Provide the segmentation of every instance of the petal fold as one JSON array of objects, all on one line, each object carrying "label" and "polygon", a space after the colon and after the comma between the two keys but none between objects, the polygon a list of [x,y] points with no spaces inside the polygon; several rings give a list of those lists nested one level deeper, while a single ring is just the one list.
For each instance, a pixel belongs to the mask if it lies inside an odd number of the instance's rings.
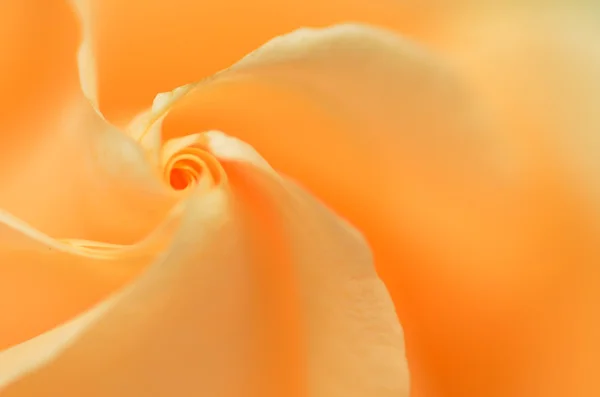
[{"label": "petal fold", "polygon": [[[230,68],[199,84],[173,106],[163,122],[162,134],[165,139],[190,132],[219,129],[250,143],[278,170],[296,179],[364,232],[374,249],[377,268],[386,282],[403,318],[411,329],[422,321],[421,314],[440,304],[433,301],[419,302],[414,299],[426,290],[442,287],[453,268],[444,256],[453,257],[458,247],[480,247],[464,265],[472,280],[493,284],[510,272],[505,267],[506,258],[495,260],[491,271],[478,264],[487,261],[487,249],[498,244],[498,235],[482,235],[478,231],[490,224],[503,228],[503,203],[513,200],[504,189],[511,181],[515,166],[509,145],[486,112],[477,102],[463,76],[448,62],[408,39],[388,31],[363,25],[348,24],[322,29],[303,29],[274,39]],[[423,260],[404,250],[423,249],[432,238],[441,245]],[[453,225],[461,225],[459,234]]]},{"label": "petal fold", "polygon": [[[95,107],[94,59],[89,44],[89,26],[84,22],[82,29],[82,44],[77,58],[77,37],[76,14],[86,20],[85,2],[76,3],[80,7],[75,14],[63,0],[44,3],[43,9],[27,2],[7,2],[9,17],[20,11],[31,18],[30,10],[35,10],[35,16],[42,18],[39,25],[30,21],[22,24],[28,28],[33,25],[32,40],[41,42],[26,49],[33,54],[18,54],[42,68],[42,74],[33,74],[23,87],[28,95],[25,102],[18,90],[6,96],[16,108],[7,108],[0,119],[2,126],[0,166],[0,274],[0,349],[33,337],[75,316],[126,282],[148,263],[153,251],[157,251],[156,241],[146,239],[169,218],[169,212],[176,203],[171,191],[160,181],[136,143],[104,120]],[[120,255],[131,245],[133,254]],[[49,46],[55,52],[47,55],[45,46]],[[27,75],[26,68],[15,75]]]},{"label": "petal fold", "polygon": [[[229,396],[408,396],[408,375],[404,356],[403,335],[388,294],[375,272],[368,246],[356,231],[299,187],[272,172],[250,147],[230,138],[215,137],[214,132],[210,139],[215,154],[226,169],[229,183],[188,199],[182,225],[171,247],[134,282],[109,301],[63,329],[72,335],[68,343],[58,339],[42,342],[47,345],[62,345],[61,351],[29,374],[24,373],[0,393],[2,397],[33,396],[55,394],[66,396],[119,396],[144,395],[163,396],[195,394]],[[22,345],[20,354],[28,355],[27,343]],[[84,317],[97,315],[92,322]]]},{"label": "petal fold", "polygon": [[[584,51],[594,24],[583,23],[574,32],[568,27],[578,19],[561,18],[558,6],[539,19],[533,19],[531,7],[500,7],[497,14],[480,5],[442,25],[445,34],[432,51],[392,32],[362,25],[342,25],[324,29],[304,29],[276,38],[228,69],[199,84],[171,108],[162,125],[162,136],[168,139],[191,132],[220,129],[251,143],[277,170],[293,177],[364,232],[374,251],[377,270],[390,291],[407,334],[408,354],[417,390],[464,395],[466,389],[479,396],[494,390],[509,396],[522,388],[540,387],[513,368],[533,367],[542,345],[539,333],[548,326],[559,295],[576,290],[572,263],[580,263],[581,274],[597,279],[592,270],[597,262],[597,199],[594,195],[595,139],[593,108],[595,51]],[[534,73],[532,57],[550,65],[543,73]],[[508,20],[518,26],[513,36],[502,33]],[[562,91],[546,91],[555,82],[561,82]],[[583,299],[578,291],[571,304],[580,306]],[[593,325],[589,323],[569,329],[576,333]],[[462,346],[463,335],[469,335],[470,348]],[[545,115],[543,104],[551,103],[553,111]],[[558,42],[545,38],[565,39],[556,52]],[[552,53],[560,62],[545,60]],[[537,315],[525,310],[535,306]],[[594,295],[589,286],[585,296]],[[519,94],[519,87],[531,87]],[[570,340],[566,333],[559,340]]]},{"label": "petal fold", "polygon": [[436,0],[420,1],[381,0],[375,3],[362,0],[290,0],[283,2],[274,0],[198,2],[183,0],[164,1],[160,0],[141,1],[93,0],[94,46],[98,54],[99,88],[101,107],[109,119],[115,121],[127,120],[150,105],[155,94],[205,78],[229,66],[270,39],[303,27],[322,27],[349,21],[362,22],[397,29],[410,36],[422,38],[436,36],[436,30],[464,1],[443,4]]}]

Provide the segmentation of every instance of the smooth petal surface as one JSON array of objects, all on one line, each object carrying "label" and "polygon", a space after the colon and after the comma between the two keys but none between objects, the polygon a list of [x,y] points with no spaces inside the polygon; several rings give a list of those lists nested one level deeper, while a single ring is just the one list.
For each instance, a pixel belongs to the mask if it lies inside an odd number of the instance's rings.
[{"label": "smooth petal surface", "polygon": [[[0,355],[0,369],[4,359],[37,360],[47,348],[62,350],[30,374],[24,374],[0,393],[2,397],[54,395],[68,396],[164,396],[198,394],[209,396],[408,396],[408,377],[404,353],[402,332],[385,288],[375,273],[368,248],[359,234],[300,188],[276,174],[246,145],[213,132],[210,148],[222,161],[229,182],[206,194],[189,196],[182,226],[169,250],[132,284],[88,314],[56,331],[54,341],[46,334],[43,342],[31,341]],[[58,338],[60,332],[75,335],[67,342]],[[41,343],[34,349],[27,349],[28,343]]]},{"label": "smooth petal surface", "polygon": [[523,269],[535,269],[536,280],[548,278],[547,289],[531,294],[520,303],[524,307],[529,306],[527,323],[534,334],[527,343],[531,353],[527,369],[519,380],[522,395],[600,395],[600,380],[594,374],[600,366],[600,281],[600,114],[596,111],[600,98],[600,10],[597,2],[581,1],[545,6],[513,7],[480,14],[467,25],[465,19],[456,21],[456,28],[448,36],[448,41],[453,44],[448,50],[469,79],[476,94],[495,116],[498,125],[519,147],[518,154],[527,166],[521,176],[526,200],[520,209],[528,213],[522,218],[529,224],[530,244],[540,251],[528,261],[523,256],[518,262]]},{"label": "smooth petal surface", "polygon": [[334,24],[356,21],[397,29],[410,36],[418,37],[424,40],[431,38],[432,43],[441,38],[437,33],[438,28],[468,1],[441,2],[436,0],[412,1],[380,0],[376,2],[361,0],[289,0],[284,2],[273,0],[256,0],[251,2],[236,0],[215,1],[159,0],[129,1],[125,3],[119,0],[94,0],[93,4],[95,47],[98,54],[101,108],[110,120],[127,119],[149,105],[157,92],[164,92],[185,84],[203,79],[231,65],[272,38],[302,27],[324,27]]},{"label": "smooth petal surface", "polygon": [[[0,151],[0,242],[0,349],[33,337],[72,317],[104,297],[138,272],[148,261],[148,251],[125,260],[98,259],[85,253],[85,240],[103,241],[107,245],[133,244],[145,237],[163,221],[174,202],[169,190],[158,180],[145,161],[143,153],[133,141],[104,121],[91,105],[95,103],[89,47],[85,41],[79,59],[84,63],[79,76],[77,65],[77,19],[65,1],[47,1],[40,10],[37,2],[2,2],[2,26],[26,31],[7,32],[11,45],[2,49],[3,56],[16,57],[21,69],[2,71],[3,109],[0,124],[2,129]],[[64,254],[60,249],[78,252],[76,256]],[[16,81],[21,85],[17,88],[11,85]],[[16,76],[6,81],[4,76]],[[81,77],[85,92],[80,88]]]},{"label": "smooth petal surface", "polygon": [[[166,139],[192,132],[217,128],[251,143],[275,168],[297,179],[363,231],[374,249],[377,269],[392,294],[407,334],[409,360],[418,395],[526,395],[548,389],[567,391],[579,375],[569,372],[569,381],[550,376],[571,363],[593,369],[593,361],[582,345],[577,357],[562,349],[563,364],[549,359],[550,367],[536,368],[539,352],[558,342],[567,350],[569,335],[597,326],[583,308],[584,297],[569,296],[579,283],[574,274],[587,274],[588,280],[598,280],[591,264],[597,262],[594,201],[589,199],[590,180],[583,184],[570,164],[566,163],[554,138],[543,147],[531,143],[544,143],[544,136],[525,128],[511,129],[511,114],[503,113],[491,94],[509,103],[508,86],[484,92],[485,82],[475,71],[495,70],[497,75],[485,75],[494,83],[504,73],[498,60],[484,62],[474,56],[485,52],[460,34],[468,35],[470,21],[493,39],[504,37],[485,7],[477,8],[443,27],[448,30],[448,42],[439,45],[437,56],[412,42],[383,30],[353,25],[344,25],[322,30],[301,30],[274,40],[229,69],[198,85],[174,106],[163,121],[162,135]],[[592,91],[573,91],[570,104],[565,103],[564,113],[545,114],[537,104],[521,120],[539,120],[584,112],[592,102]],[[582,142],[593,142],[594,132],[586,123],[575,135],[559,129],[552,131],[571,141],[569,148],[591,149]],[[532,9],[506,7],[501,15],[521,27]],[[559,309],[561,325],[546,338]],[[581,318],[575,321],[568,312],[575,307]],[[543,19],[549,29],[560,19]],[[592,299],[594,281],[583,295]],[[580,263],[581,272],[572,273],[572,263]],[[527,92],[542,92],[542,84]],[[582,390],[596,387],[589,380]],[[584,346],[595,346],[588,337]],[[590,75],[590,88],[597,81]]]},{"label": "smooth petal surface", "polygon": [[[255,71],[220,75],[212,86],[204,85],[164,127],[174,135],[217,127],[251,141],[278,168],[297,178],[313,174],[303,183],[365,231],[374,248],[378,268],[391,289],[407,327],[413,373],[430,373],[425,383],[432,395],[463,396],[597,395],[598,322],[598,251],[595,189],[597,119],[594,112],[597,84],[592,7],[585,10],[587,17],[556,8],[540,9],[534,1],[521,8],[492,7],[481,1],[471,12],[450,15],[442,7],[443,24],[427,6],[407,31],[440,51],[460,72],[473,99],[465,104],[463,83],[455,81],[460,95],[442,90],[449,79],[434,80],[440,60],[428,55],[425,77],[414,78],[412,73],[425,65],[419,63],[398,80],[407,99],[384,95],[386,90],[358,88],[369,94],[352,104],[358,83],[337,96],[336,73],[320,77],[316,88],[302,79],[288,78],[291,70],[303,77],[303,67],[284,67],[283,75],[271,79],[273,57],[266,57],[269,72],[254,78]],[[233,29],[207,11],[203,16],[210,23],[198,24],[198,13],[175,9],[175,3],[151,2],[149,10],[167,8],[195,23],[172,23],[173,30],[155,28],[171,18],[165,11],[143,13],[135,6],[122,8],[125,22],[97,24],[118,27],[99,48],[120,48],[121,56],[104,55],[113,60],[112,73],[105,74],[106,107],[115,120],[148,103],[154,92],[205,76],[198,65],[207,64],[208,74],[250,50],[274,35],[268,24],[322,13],[299,13],[297,8],[279,3],[281,18],[247,18],[247,11],[238,16],[261,34],[235,35],[238,18],[231,18]],[[446,121],[450,131],[464,131],[463,111],[478,120],[468,136],[488,136],[487,131],[508,137],[509,147],[494,142],[487,148],[501,146],[490,166],[488,151],[459,145],[429,145],[437,139],[409,144],[388,137],[408,136],[386,126],[392,106],[383,107],[384,120],[363,116],[382,101],[403,103],[398,119],[408,120],[401,131],[440,131]],[[223,29],[242,46],[223,45],[225,57],[206,58],[206,53],[181,50],[173,43],[221,45],[198,32],[198,25]],[[368,82],[382,70],[382,62],[367,63],[373,56],[341,63],[340,71],[350,65],[357,82]],[[142,76],[134,85],[156,80],[158,86],[130,96],[121,84],[134,74]],[[350,136],[354,130],[369,138],[385,136],[385,140],[364,140],[357,144],[323,137]],[[407,21],[419,14],[407,13],[401,18],[387,4],[379,14],[396,21]],[[330,7],[348,12],[370,18],[365,7]],[[334,168],[322,167],[317,174],[306,164],[325,159]],[[428,105],[428,101],[453,110],[436,119],[438,107]],[[138,29],[132,29],[127,9],[138,14]],[[186,28],[195,32],[184,40],[172,40]],[[140,57],[123,56],[132,48],[144,48]],[[488,114],[468,111],[476,101]],[[423,81],[442,81],[422,91]],[[415,395],[424,395],[425,384],[420,381]],[[266,15],[263,8],[251,4],[252,12]],[[223,9],[237,9],[231,3],[217,3]],[[147,40],[151,25],[158,40]],[[518,173],[503,173],[508,162]],[[342,73],[340,87],[347,85],[349,77]],[[10,12],[5,27],[15,27]],[[137,47],[127,37],[148,43]],[[132,103],[126,110],[116,97]],[[314,24],[335,22],[327,17]],[[46,30],[50,38],[61,30]],[[290,29],[285,21],[280,34]],[[554,17],[546,19],[548,9]]]},{"label": "smooth petal surface", "polygon": [[[600,150],[600,118],[595,110],[600,90],[600,45],[596,39],[600,33],[600,8],[592,2],[581,1],[547,8],[525,7],[501,7],[495,13],[479,11],[458,18],[448,33],[448,46],[445,50],[468,79],[472,89],[493,114],[497,124],[520,148],[521,156],[541,173],[565,173],[562,177],[571,179],[568,183],[585,187],[587,196],[593,191],[595,201],[599,200],[597,176],[600,172],[600,161],[597,154]],[[507,31],[508,22],[513,28]]]},{"label": "smooth petal surface", "polygon": [[[508,247],[515,235],[504,235],[506,216],[503,203],[512,200],[506,190],[514,164],[510,156],[510,147],[502,142],[502,137],[487,125],[489,120],[479,108],[454,69],[416,44],[386,31],[359,25],[342,25],[322,30],[301,30],[273,40],[231,68],[200,84],[176,104],[163,121],[162,135],[166,139],[181,134],[218,128],[249,142],[279,170],[294,177],[360,228],[366,235],[375,252],[376,266],[391,292],[406,330],[413,376],[437,371],[419,369],[426,351],[434,351],[438,363],[441,346],[452,351],[444,354],[449,364],[464,354],[462,346],[447,347],[448,340],[434,336],[445,330],[444,338],[462,330],[470,315],[481,315],[485,308],[477,306],[461,318],[461,311],[446,318],[456,307],[473,306],[472,299],[486,290],[497,300],[514,299],[494,286],[512,281],[514,247],[491,259],[488,254],[498,247]],[[472,335],[485,334],[475,342],[482,358],[489,354],[489,339],[505,340],[505,328],[490,331],[487,325],[475,323]],[[495,228],[490,235],[479,232],[491,226]],[[471,252],[467,260],[460,258],[465,249]],[[454,266],[459,259],[463,268],[458,273]],[[457,291],[456,282],[468,287]]]}]

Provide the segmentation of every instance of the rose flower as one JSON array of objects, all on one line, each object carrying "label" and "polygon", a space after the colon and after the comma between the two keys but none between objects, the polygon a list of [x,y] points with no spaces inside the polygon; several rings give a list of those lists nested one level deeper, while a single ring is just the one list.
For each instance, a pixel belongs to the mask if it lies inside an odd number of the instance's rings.
[{"label": "rose flower", "polygon": [[354,0],[224,1],[148,0],[4,0],[0,6],[0,86],[3,90],[0,143],[0,397],[304,396],[309,397],[584,397],[600,395],[600,188],[600,10],[590,1],[539,2]]}]

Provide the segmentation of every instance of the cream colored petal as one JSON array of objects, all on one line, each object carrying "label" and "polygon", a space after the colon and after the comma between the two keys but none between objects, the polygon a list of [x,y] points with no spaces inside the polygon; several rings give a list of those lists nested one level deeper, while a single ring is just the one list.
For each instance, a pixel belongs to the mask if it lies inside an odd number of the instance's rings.
[{"label": "cream colored petal", "polygon": [[93,41],[92,14],[91,2],[87,0],[67,0],[72,6],[77,14],[81,25],[80,29],[81,41],[77,55],[77,59],[79,75],[79,79],[84,96],[89,100],[96,109],[98,108],[97,78],[96,73],[96,65],[93,48]]},{"label": "cream colored petal", "polygon": [[[230,183],[201,196],[190,198],[182,226],[171,248],[104,310],[102,314],[79,331],[77,321],[63,331],[75,334],[61,352],[40,368],[8,386],[0,395],[4,397],[50,395],[73,396],[170,396],[177,395],[230,396],[408,396],[408,377],[402,335],[390,298],[374,270],[369,249],[357,232],[299,187],[274,173],[246,144],[212,133],[211,148],[221,158]],[[28,354],[24,343],[22,354]]]},{"label": "cream colored petal", "polygon": [[172,106],[195,87],[196,84],[191,84],[177,88],[170,92],[158,94],[153,101],[151,108],[137,115],[124,129],[127,134],[138,143],[147,154],[149,159],[153,165],[158,165],[160,161],[161,148],[163,141],[161,133],[163,120],[167,115]]},{"label": "cream colored petal", "polygon": [[[222,85],[247,84],[265,85],[267,89],[286,91],[308,99],[336,118],[344,120],[343,127],[352,126],[340,140],[362,140],[364,152],[382,151],[378,145],[381,137],[406,145],[422,145],[417,149],[434,151],[435,155],[449,156],[448,149],[459,150],[462,156],[469,156],[462,162],[472,165],[472,161],[487,162],[497,148],[498,137],[486,131],[488,119],[478,107],[459,71],[427,49],[408,39],[378,28],[361,25],[344,24],[324,29],[303,29],[275,38],[234,65],[195,87],[184,98],[183,103],[211,104],[222,101],[218,93],[214,99],[209,97]],[[288,146],[294,146],[299,138],[287,133]],[[199,107],[196,112],[208,118],[212,110]],[[316,147],[320,138],[328,143],[331,137],[315,137],[311,141]],[[252,140],[263,146],[261,136],[252,136]],[[249,103],[256,93],[246,92]],[[288,155],[288,150],[280,150],[279,157]],[[388,151],[397,153],[396,146]]]},{"label": "cream colored petal", "polygon": [[[302,29],[274,39],[230,68],[199,84],[173,106],[163,121],[162,136],[166,139],[194,132],[217,128],[251,143],[273,166],[300,181],[326,201],[358,224],[361,230],[378,228],[382,221],[388,222],[393,212],[398,212],[399,202],[408,207],[421,206],[425,198],[434,206],[462,206],[466,203],[448,203],[469,196],[476,202],[480,196],[502,188],[516,165],[509,144],[494,126],[494,121],[479,104],[458,70],[441,58],[410,40],[381,29],[360,25],[346,24],[323,29]],[[361,219],[354,219],[357,211],[364,214]],[[367,203],[373,210],[366,213]]]}]

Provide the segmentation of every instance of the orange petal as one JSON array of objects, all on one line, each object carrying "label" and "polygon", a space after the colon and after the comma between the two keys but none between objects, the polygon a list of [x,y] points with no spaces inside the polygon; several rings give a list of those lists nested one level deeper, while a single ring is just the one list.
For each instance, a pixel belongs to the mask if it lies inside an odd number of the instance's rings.
[{"label": "orange petal", "polygon": [[[597,201],[600,188],[597,176],[600,172],[600,160],[597,154],[600,149],[600,117],[595,110],[600,90],[600,45],[596,39],[600,33],[600,9],[589,2],[574,1],[562,6],[550,6],[534,18],[535,7],[501,7],[493,13],[480,10],[455,21],[447,34],[447,53],[468,78],[475,93],[494,114],[498,124],[521,148],[522,156],[547,179],[550,172],[567,173],[562,175],[574,180],[562,183],[587,185],[587,189],[594,187]],[[512,29],[506,29],[507,23],[511,23]]]},{"label": "orange petal", "polygon": [[[600,380],[594,374],[600,366],[600,291],[600,141],[600,114],[597,110],[600,99],[600,11],[596,2],[576,1],[537,7],[501,7],[491,12],[483,10],[455,23],[455,28],[448,33],[448,51],[469,78],[476,94],[494,114],[498,124],[518,146],[517,154],[527,166],[521,176],[524,185],[523,220],[529,224],[529,245],[538,252],[528,260],[524,255],[517,262],[522,269],[535,270],[534,280],[547,279],[547,289],[537,292],[532,288],[528,299],[522,299],[521,305],[529,308],[526,320],[532,337],[520,337],[530,354],[529,362],[518,379],[522,395],[560,396],[565,395],[600,395]],[[505,233],[517,231],[517,224]]]},{"label": "orange petal", "polygon": [[[467,65],[468,56],[479,52],[458,52],[452,57],[451,32],[444,57],[437,57],[416,44],[385,31],[360,26],[344,25],[323,30],[303,30],[275,39],[234,66],[201,83],[174,106],[164,120],[162,132],[164,138],[217,128],[248,141],[277,169],[300,181],[363,231],[374,249],[377,268],[391,292],[407,334],[407,348],[416,391],[452,395],[488,395],[491,390],[509,396],[523,389],[539,387],[544,382],[520,375],[531,373],[541,349],[547,349],[551,342],[538,336],[550,323],[555,304],[565,289],[555,286],[569,276],[573,261],[583,260],[582,268],[592,269],[594,240],[589,215],[590,206],[565,185],[565,174],[557,162],[553,172],[540,173],[544,152],[526,144],[504,128],[508,125],[489,96],[481,95],[480,81],[453,68]],[[464,23],[483,16],[483,7],[454,21]],[[576,99],[588,105],[589,95]],[[559,340],[568,341],[565,332]]]},{"label": "orange petal", "polygon": [[[77,43],[77,24],[67,3],[63,0],[53,0],[42,2],[31,0],[20,1],[7,0],[0,3],[0,52],[2,59],[0,70],[0,84],[3,94],[0,100],[1,114],[0,123],[2,127],[2,149],[25,146],[46,130],[33,127],[45,124],[40,118],[52,115],[47,109],[58,102],[64,101],[77,84],[77,80],[72,78],[77,74],[76,64],[72,60]],[[29,128],[21,128],[15,133],[15,126],[25,122]],[[2,155],[2,161],[8,161],[7,155]],[[31,117],[31,113],[36,113],[38,117]]]},{"label": "orange petal", "polygon": [[[33,60],[43,73],[32,75],[33,87],[28,80],[24,87],[29,96],[23,99],[18,89],[13,96],[10,90],[2,98],[14,101],[7,104],[1,120],[3,132],[0,161],[0,205],[2,211],[0,233],[0,349],[32,337],[72,317],[104,297],[139,271],[148,261],[148,253],[109,263],[85,255],[89,250],[81,240],[96,240],[108,243],[98,245],[92,242],[92,251],[110,249],[112,244],[132,244],[142,239],[162,222],[175,200],[151,169],[136,143],[107,123],[93,108],[94,98],[92,59],[85,41],[79,56],[82,74],[78,76],[76,43],[69,38],[77,36],[75,15],[65,2],[48,2],[49,10],[41,10],[28,3],[9,2],[9,16],[20,10],[26,17],[30,9],[45,13],[48,19],[18,22],[24,26],[30,26],[41,46],[27,49],[33,53],[13,55]],[[56,252],[56,246],[71,247],[77,255]],[[67,33],[62,32],[63,23],[70,27]],[[46,55],[46,44],[55,52]],[[69,237],[79,240],[58,242]],[[82,92],[79,81],[81,77],[84,88]]]},{"label": "orange petal", "polygon": [[[21,90],[13,90],[7,87],[5,99],[10,102],[1,120],[5,134],[2,147],[2,165],[0,173],[0,207],[52,235],[60,237],[73,237],[103,240],[114,242],[133,241],[155,226],[165,206],[161,201],[171,202],[148,166],[136,144],[103,120],[90,104],[96,102],[94,85],[93,58],[90,53],[88,23],[83,29],[86,40],[81,44],[79,62],[82,67],[78,69],[77,42],[66,38],[77,37],[76,17],[68,2],[52,2],[48,12],[48,30],[61,20],[71,29],[62,37],[47,36],[44,30],[31,23],[33,32],[40,34],[31,40],[42,42],[39,47],[28,49],[33,54],[15,54],[24,57],[44,56],[47,43],[58,46],[54,54],[48,55],[50,66],[38,79],[30,78],[36,85],[26,86],[29,102],[24,102],[20,96]],[[23,2],[7,2],[13,5],[7,10],[16,13]],[[149,210],[155,211],[159,217],[147,216]],[[23,107],[24,114],[9,106]],[[37,7],[24,5],[22,12]],[[28,73],[14,72],[17,77]],[[26,18],[21,24],[29,27]],[[144,201],[150,201],[151,205],[145,206]]]},{"label": "orange petal", "polygon": [[369,249],[358,233],[300,188],[268,169],[249,147],[234,140],[212,135],[211,147],[226,169],[229,182],[207,193],[190,197],[182,225],[170,249],[133,283],[109,301],[64,327],[0,355],[0,369],[7,360],[21,365],[21,371],[15,371],[0,396],[7,397],[48,395],[75,396],[126,396],[152,394],[158,396],[201,394],[214,396],[408,396],[408,384],[402,334],[390,298],[374,270]]},{"label": "orange petal", "polygon": [[158,225],[151,233],[131,246],[72,239],[56,239],[45,234],[5,212],[0,212],[0,255],[2,262],[0,268],[2,272],[0,296],[0,350],[34,337],[86,310],[137,275],[168,243],[180,218],[181,204],[174,208],[165,221]]},{"label": "orange petal", "polygon": [[[410,41],[381,30],[355,25],[341,25],[325,30],[303,30],[275,39],[231,68],[198,86],[173,107],[164,120],[162,133],[165,138],[214,128],[222,130],[252,143],[276,168],[300,181],[363,231],[374,248],[377,268],[392,294],[407,333],[410,362],[417,377],[426,350],[435,351],[439,362],[440,349],[452,349],[442,362],[449,364],[464,354],[451,335],[463,328],[471,313],[480,316],[485,309],[472,300],[477,295],[481,302],[482,284],[487,286],[490,299],[500,300],[498,311],[514,304],[511,296],[496,287],[513,281],[514,268],[505,268],[513,260],[514,250],[488,260],[489,248],[503,244],[504,202],[510,200],[505,190],[511,164],[501,139],[486,125],[488,121],[450,66]],[[489,339],[505,340],[503,328],[491,330],[483,321],[472,325],[470,333],[477,337],[477,357],[489,354]],[[473,253],[457,270],[456,256],[466,249]],[[431,339],[441,329],[450,329],[436,344]],[[491,224],[498,230],[490,235],[478,232]],[[449,315],[458,307],[470,310],[463,315]],[[437,371],[426,368],[433,379]],[[457,291],[457,282],[464,287]]]},{"label": "orange petal", "polygon": [[272,38],[302,27],[321,27],[350,21],[363,22],[400,30],[405,34],[433,42],[444,39],[436,32],[465,1],[442,2],[435,0],[404,1],[382,0],[375,2],[364,0],[254,0],[250,2],[241,0],[201,1],[175,0],[132,0],[125,2],[118,0],[95,0],[93,5],[95,44],[98,53],[101,108],[110,120],[127,119],[149,105],[154,95],[194,81],[198,81],[234,63],[241,57]]}]

